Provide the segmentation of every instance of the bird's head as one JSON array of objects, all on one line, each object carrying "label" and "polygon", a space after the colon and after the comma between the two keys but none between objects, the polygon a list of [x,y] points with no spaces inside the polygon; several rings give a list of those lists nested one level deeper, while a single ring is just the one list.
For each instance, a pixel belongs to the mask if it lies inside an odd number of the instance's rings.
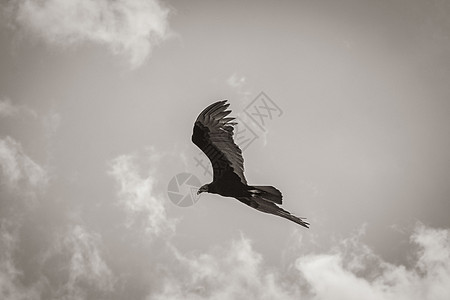
[{"label": "bird's head", "polygon": [[208,192],[209,190],[209,184],[206,184],[202,186],[198,189],[197,194],[198,195],[202,193],[203,192]]}]

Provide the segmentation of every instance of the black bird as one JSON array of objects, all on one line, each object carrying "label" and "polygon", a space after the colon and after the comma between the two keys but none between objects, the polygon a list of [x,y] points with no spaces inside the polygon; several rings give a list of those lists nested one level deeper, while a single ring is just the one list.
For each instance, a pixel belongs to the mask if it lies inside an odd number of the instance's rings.
[{"label": "black bird", "polygon": [[227,197],[233,197],[251,207],[263,212],[273,214],[290,220],[309,229],[309,223],[281,208],[277,204],[282,204],[282,195],[280,191],[272,186],[254,186],[248,185],[244,175],[243,159],[241,149],[233,142],[233,125],[236,125],[235,118],[227,117],[232,111],[226,110],[229,105],[225,99],[212,104],[203,110],[196,119],[193,130],[192,140],[207,156],[212,163],[213,171],[213,181],[200,187],[197,193],[207,192],[221,195]]}]

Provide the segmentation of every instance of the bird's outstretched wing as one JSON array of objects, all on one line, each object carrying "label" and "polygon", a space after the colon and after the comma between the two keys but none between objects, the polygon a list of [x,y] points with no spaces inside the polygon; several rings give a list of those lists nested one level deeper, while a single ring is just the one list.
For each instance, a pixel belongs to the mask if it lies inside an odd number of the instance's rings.
[{"label": "bird's outstretched wing", "polygon": [[260,211],[267,213],[274,214],[292,221],[304,227],[309,228],[309,223],[303,220],[304,218],[295,216],[291,214],[287,211],[278,206],[274,203],[266,200],[259,197],[236,197],[239,201],[244,203]]},{"label": "bird's outstretched wing", "polygon": [[206,108],[200,113],[195,122],[193,131],[192,140],[207,156],[211,161],[213,168],[213,181],[228,180],[235,180],[247,184],[244,174],[242,151],[233,141],[233,125],[235,125],[234,118],[227,117],[232,111],[226,110],[229,105],[225,99],[212,104]]}]

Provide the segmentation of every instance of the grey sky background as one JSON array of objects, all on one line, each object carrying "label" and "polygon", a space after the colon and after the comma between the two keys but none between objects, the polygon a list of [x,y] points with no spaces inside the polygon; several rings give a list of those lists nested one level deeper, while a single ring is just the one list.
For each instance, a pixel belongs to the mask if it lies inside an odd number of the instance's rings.
[{"label": "grey sky background", "polygon": [[[18,0],[2,2],[0,12],[0,299],[450,299],[450,84],[450,1],[176,1],[130,0],[109,1]],[[199,112],[213,101],[229,98],[233,112],[259,136],[244,151],[245,174],[249,183],[274,185],[284,193],[284,208],[309,220],[312,229],[306,230],[286,220],[252,210],[236,200],[203,194],[195,205],[184,209],[170,202],[166,186],[175,175],[187,171],[204,183],[211,181],[195,163],[200,151],[191,141],[192,125]],[[245,109],[263,90],[283,112],[266,123],[263,131],[245,113]]]}]

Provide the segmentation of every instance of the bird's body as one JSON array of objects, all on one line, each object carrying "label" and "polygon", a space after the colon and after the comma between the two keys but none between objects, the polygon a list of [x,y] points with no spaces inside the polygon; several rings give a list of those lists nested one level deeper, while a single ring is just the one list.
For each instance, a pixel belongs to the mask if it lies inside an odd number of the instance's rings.
[{"label": "bird's body", "polygon": [[248,185],[244,173],[242,150],[233,142],[233,125],[235,125],[234,118],[227,117],[231,111],[227,111],[229,104],[226,103],[227,99],[212,104],[203,110],[199,115],[194,125],[192,140],[209,158],[213,167],[213,181],[200,187],[198,193],[207,192],[221,195],[227,197],[233,197],[245,204],[260,211],[280,216],[290,220],[307,228],[310,224],[297,217],[292,215],[278,206],[277,204],[282,204],[282,195],[280,191],[274,187],[270,186],[254,186]]}]

